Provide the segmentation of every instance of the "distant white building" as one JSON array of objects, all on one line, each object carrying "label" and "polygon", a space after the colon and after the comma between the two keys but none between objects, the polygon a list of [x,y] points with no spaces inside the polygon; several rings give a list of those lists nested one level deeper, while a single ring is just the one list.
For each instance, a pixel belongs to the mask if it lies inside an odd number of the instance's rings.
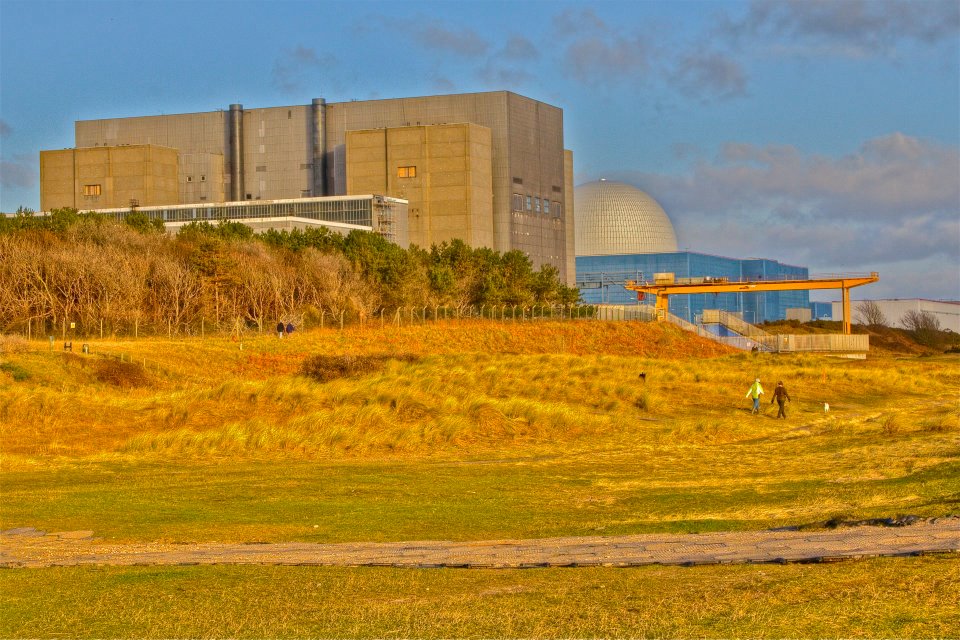
[{"label": "distant white building", "polygon": [[[853,301],[852,305],[851,316],[854,323],[858,323],[858,307],[865,302],[871,302],[876,303],[888,321],[889,326],[903,328],[902,319],[908,311],[927,312],[933,315],[939,321],[941,329],[947,329],[960,333],[960,301],[948,301],[913,298],[914,299],[884,299]],[[840,301],[832,301],[832,320],[842,320],[842,305]]]}]

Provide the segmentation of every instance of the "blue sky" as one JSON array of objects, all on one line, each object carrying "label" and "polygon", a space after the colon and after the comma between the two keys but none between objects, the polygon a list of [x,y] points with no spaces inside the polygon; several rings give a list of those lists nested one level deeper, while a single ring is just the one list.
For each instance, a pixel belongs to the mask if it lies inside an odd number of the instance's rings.
[{"label": "blue sky", "polygon": [[664,2],[99,2],[0,1],[0,210],[39,206],[38,150],[72,147],[74,120],[215,110],[238,102],[249,108],[308,103],[316,96],[331,101],[508,89],[564,108],[566,146],[574,150],[576,183],[604,177],[631,182],[656,198],[674,221],[682,248],[723,255],[770,257],[822,272],[880,271],[882,282],[856,291],[862,297],[960,298],[960,2],[948,1]]}]

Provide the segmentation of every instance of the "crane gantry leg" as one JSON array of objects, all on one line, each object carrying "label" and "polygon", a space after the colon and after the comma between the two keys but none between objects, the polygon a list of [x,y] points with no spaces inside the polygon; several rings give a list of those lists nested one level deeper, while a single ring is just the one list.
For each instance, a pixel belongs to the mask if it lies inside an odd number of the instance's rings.
[{"label": "crane gantry leg", "polygon": [[842,288],[842,304],[843,326],[843,333],[847,335],[851,334],[850,296],[850,291],[848,287],[844,286]]}]

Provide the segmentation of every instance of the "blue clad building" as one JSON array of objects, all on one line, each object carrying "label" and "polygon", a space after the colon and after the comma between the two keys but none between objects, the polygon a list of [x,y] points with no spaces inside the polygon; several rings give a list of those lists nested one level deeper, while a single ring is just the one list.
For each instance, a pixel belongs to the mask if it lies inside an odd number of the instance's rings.
[{"label": "blue clad building", "polygon": [[[585,303],[622,305],[653,304],[651,297],[639,303],[635,292],[624,289],[623,283],[628,280],[654,282],[655,274],[670,273],[677,280],[706,277],[725,278],[731,281],[805,279],[809,275],[807,267],[792,266],[768,259],[737,259],[686,251],[679,251],[673,226],[663,209],[647,194],[629,185],[603,180],[578,186],[575,192],[576,238],[576,282]],[[750,293],[731,293],[676,295],[670,297],[670,312],[695,324],[705,308],[741,313],[744,320],[753,323],[784,319],[788,308],[809,308],[809,292],[805,290]]]},{"label": "blue clad building", "polygon": [[[692,252],[672,252],[666,253],[631,254],[598,256],[576,256],[577,283],[583,301],[588,304],[605,304],[630,305],[638,304],[636,293],[625,289],[621,284],[626,280],[642,280],[652,282],[657,273],[673,273],[676,279],[707,277],[726,278],[730,281],[804,279],[809,276],[807,267],[790,266],[770,259],[737,259]],[[692,322],[697,322],[704,309],[716,309],[741,313],[744,320],[753,324],[773,320],[785,319],[788,308],[809,308],[809,291],[774,291],[755,293],[731,293],[676,295],[670,297],[670,313]],[[642,304],[653,304],[654,300],[649,297]]]}]

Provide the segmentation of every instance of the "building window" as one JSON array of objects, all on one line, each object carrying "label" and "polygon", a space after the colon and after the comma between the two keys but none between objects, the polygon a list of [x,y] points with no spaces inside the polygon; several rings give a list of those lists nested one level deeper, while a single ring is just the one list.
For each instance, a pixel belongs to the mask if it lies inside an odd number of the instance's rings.
[{"label": "building window", "polygon": [[562,217],[562,205],[558,202],[554,202],[554,214],[557,218]]},{"label": "building window", "polygon": [[92,184],[90,185],[84,185],[83,190],[83,196],[101,196],[101,184]]},{"label": "building window", "polygon": [[513,208],[512,206],[513,211],[523,211],[523,195],[514,193],[513,196]]},{"label": "building window", "polygon": [[530,196],[526,196],[526,210],[531,212],[532,208],[532,197]]},{"label": "building window", "polygon": [[186,183],[187,181],[189,183],[193,181],[193,177],[188,175],[186,178]]},{"label": "building window", "polygon": [[201,174],[200,179],[201,182],[205,182],[206,180],[206,176]]},{"label": "building window", "polygon": [[398,178],[412,178],[416,177],[416,166],[402,166],[397,168],[399,169],[397,174]]},{"label": "building window", "polygon": [[535,197],[537,198],[534,198],[535,206],[535,210],[536,214],[541,212],[541,200],[539,197]]},{"label": "building window", "polygon": [[543,203],[543,213],[548,214],[550,213],[550,201],[544,198]]}]

